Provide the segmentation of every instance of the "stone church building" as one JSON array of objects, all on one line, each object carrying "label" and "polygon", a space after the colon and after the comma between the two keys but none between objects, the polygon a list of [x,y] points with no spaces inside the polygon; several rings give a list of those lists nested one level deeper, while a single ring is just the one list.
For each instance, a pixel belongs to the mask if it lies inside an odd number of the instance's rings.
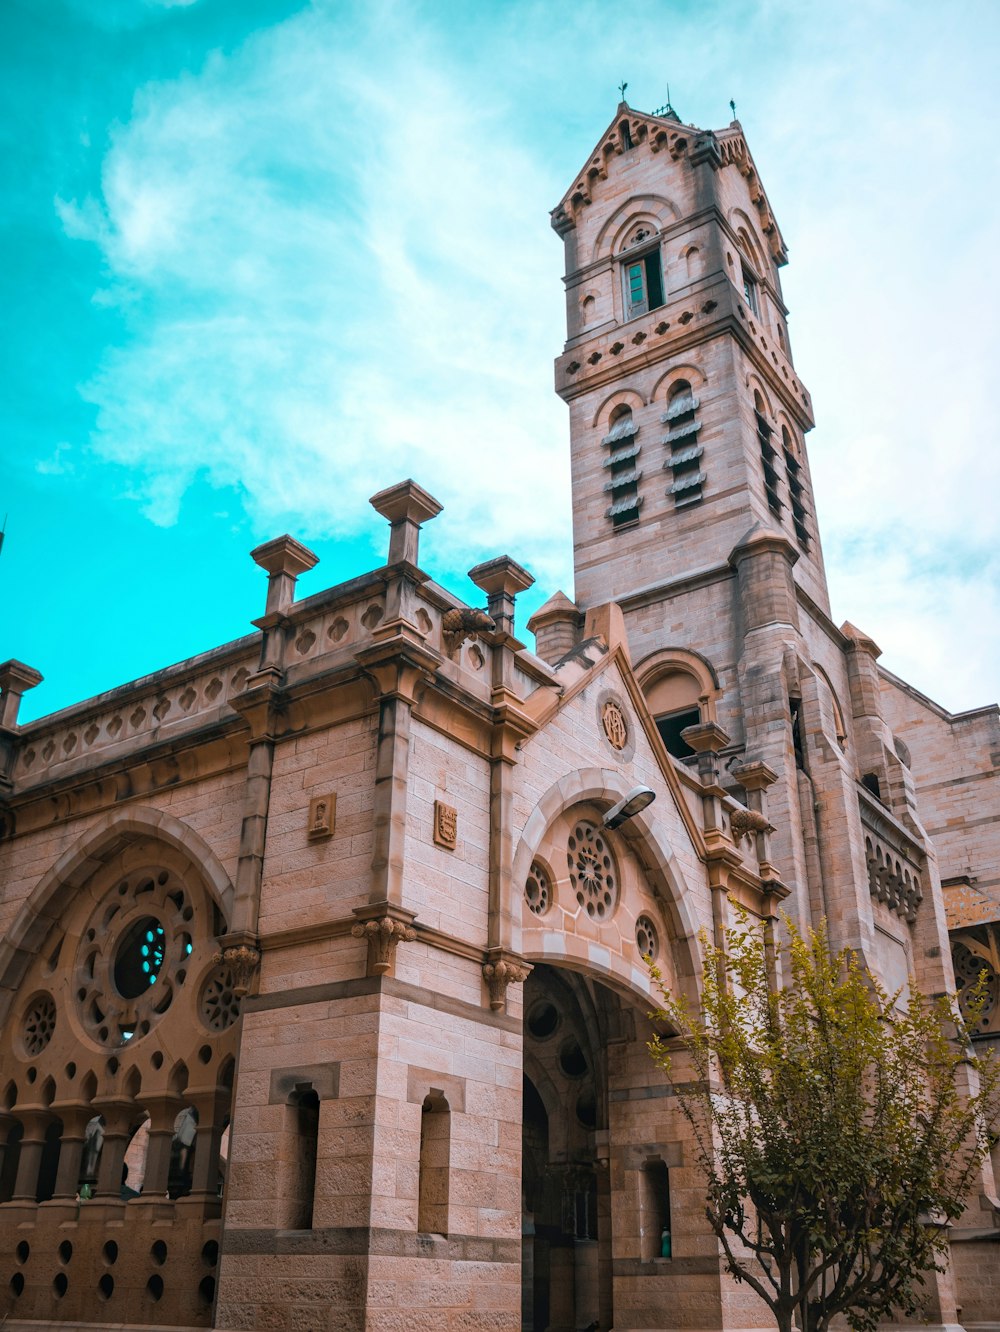
[{"label": "stone church building", "polygon": [[[989,968],[991,990],[981,1040],[1000,1030],[1000,837],[997,820],[1000,721],[995,705],[953,715],[879,667],[879,648],[856,626],[832,622],[806,448],[813,402],[793,363],[780,282],[786,247],[739,123],[712,133],[622,105],[551,217],[565,248],[567,335],[554,386],[569,407],[576,601],[558,591],[522,628],[515,603],[533,578],[505,553],[470,570],[480,604],[471,608],[420,569],[419,533],[442,506],[413,480],[389,486],[371,500],[387,524],[385,564],[317,592],[314,554],[289,535],[258,546],[262,611],[248,636],[29,724],[18,724],[19,700],[42,676],[16,659],[0,665],[0,996],[0,1293],[7,1327],[288,1329],[303,1332],[719,1332],[768,1326],[763,1305],[724,1274],[684,1122],[647,1052],[651,954],[672,990],[698,1003],[704,938],[719,939],[736,903],[762,918],[828,919],[834,945],[850,945],[886,983],[943,992]],[[952,1264],[930,1289],[929,1326],[1000,1331],[1000,1205],[989,1162],[952,1239]]]}]

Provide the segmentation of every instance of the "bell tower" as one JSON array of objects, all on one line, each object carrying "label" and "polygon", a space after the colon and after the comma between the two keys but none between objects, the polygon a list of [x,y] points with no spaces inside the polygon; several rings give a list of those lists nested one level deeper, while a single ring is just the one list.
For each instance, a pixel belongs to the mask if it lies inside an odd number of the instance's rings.
[{"label": "bell tower", "polygon": [[623,103],[551,218],[566,254],[567,342],[555,366],[556,389],[570,410],[576,614],[613,600],[621,609],[636,674],[667,751],[693,772],[692,726],[711,723],[725,789],[744,802],[753,782],[766,781],[775,860],[798,919],[836,921],[835,938],[871,953],[879,946],[869,894],[858,778],[869,722],[851,717],[850,642],[832,623],[804,437],[814,424],[810,397],[793,364],[780,279],[787,249],[738,121],[715,133],[684,125],[670,106],[648,116]]},{"label": "bell tower", "polygon": [[756,525],[786,538],[797,584],[824,611],[828,601],[803,435],[813,426],[810,400],[792,360],[779,275],[787,251],[738,121],[718,133],[683,125],[669,105],[653,116],[637,113],[624,103],[551,218],[565,243],[568,340],[555,368],[556,389],[570,408],[576,590],[579,607],[616,599],[627,612],[631,599],[660,594],[720,563]]}]

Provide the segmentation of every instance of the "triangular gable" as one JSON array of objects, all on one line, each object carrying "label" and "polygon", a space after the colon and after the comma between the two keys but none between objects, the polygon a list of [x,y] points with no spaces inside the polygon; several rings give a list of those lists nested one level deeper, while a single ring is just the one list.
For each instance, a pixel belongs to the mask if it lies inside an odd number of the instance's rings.
[{"label": "triangular gable", "polygon": [[633,670],[626,650],[620,643],[608,649],[601,638],[581,643],[574,654],[577,661],[586,660],[586,651],[603,653],[600,659],[581,671],[561,692],[542,688],[534,692],[525,703],[524,711],[530,714],[538,729],[522,743],[526,746],[538,734],[585,689],[604,673],[617,667],[623,687],[633,706],[637,720],[645,735],[676,809],[684,825],[696,853],[702,861],[706,859],[706,847],[702,828],[695,818],[685,798],[681,780],[664,746]]},{"label": "triangular gable", "polygon": [[653,153],[667,151],[673,160],[680,160],[694,144],[710,145],[718,154],[720,164],[734,164],[747,181],[751,198],[758,212],[760,225],[776,263],[780,266],[787,262],[787,250],[739,122],[735,121],[727,128],[719,131],[708,131],[684,125],[671,116],[659,116],[636,111],[622,102],[573,183],[551,214],[553,228],[561,234],[573,228],[579,209],[591,203],[594,183],[606,179],[610,160],[638,144],[647,143]]},{"label": "triangular gable", "polygon": [[[623,102],[618,107],[615,116],[597,142],[574,183],[566,192],[559,204],[551,213],[552,225],[561,234],[575,225],[575,217],[580,207],[592,202],[592,188],[595,181],[607,179],[609,160],[639,143],[647,143],[653,153],[666,150],[675,161],[681,157],[695,138],[701,137],[704,132],[681,124],[671,117],[661,117],[636,111]],[[626,143],[626,126],[631,143]]]}]

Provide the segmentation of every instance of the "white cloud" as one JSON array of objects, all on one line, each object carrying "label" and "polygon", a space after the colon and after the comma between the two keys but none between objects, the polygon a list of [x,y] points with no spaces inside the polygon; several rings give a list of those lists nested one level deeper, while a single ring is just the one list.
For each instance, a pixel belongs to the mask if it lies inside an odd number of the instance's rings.
[{"label": "white cloud", "polygon": [[[995,508],[1000,458],[987,391],[1000,330],[982,275],[1000,240],[984,168],[990,153],[990,41],[1000,10],[971,3],[945,26],[936,7],[891,0],[875,12],[848,4],[827,11],[784,3],[659,8],[663,39],[637,50],[630,25],[609,32],[602,5],[574,5],[570,22],[546,5],[513,5],[435,33],[427,13],[387,2],[363,12],[323,3],[253,37],[232,55],[213,57],[199,74],[143,89],[104,160],[103,199],[58,204],[66,233],[101,246],[109,280],[95,298],[120,307],[129,332],[85,391],[99,409],[93,449],[128,466],[149,516],[171,524],[195,475],[242,487],[254,525],[263,534],[289,526],[307,538],[368,530],[368,494],[411,474],[449,506],[428,534],[436,552],[456,568],[506,548],[550,586],[571,584],[567,428],[548,367],[563,338],[559,248],[545,217],[610,113],[623,68],[637,106],[665,99],[664,68],[698,66],[698,88],[673,87],[682,116],[722,124],[733,94],[793,255],[786,282],[797,362],[812,393],[820,425],[809,443],[836,616],[857,622],[883,644],[889,665],[953,707],[995,696],[994,647],[981,612],[999,604]],[[984,652],[965,652],[961,683],[935,645],[956,640],[972,621]],[[947,115],[925,92],[947,82]],[[933,627],[927,644],[912,626]]]}]

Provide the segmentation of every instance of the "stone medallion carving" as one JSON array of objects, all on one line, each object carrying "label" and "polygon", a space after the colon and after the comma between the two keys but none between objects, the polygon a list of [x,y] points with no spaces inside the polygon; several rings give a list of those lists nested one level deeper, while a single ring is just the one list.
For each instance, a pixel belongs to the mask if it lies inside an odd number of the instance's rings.
[{"label": "stone medallion carving", "polygon": [[588,821],[579,821],[568,839],[567,858],[570,880],[578,902],[592,919],[602,921],[610,918],[618,902],[618,875],[616,863],[605,837],[597,825]]},{"label": "stone medallion carving", "polygon": [[545,865],[540,860],[534,860],[531,865],[525,885],[524,893],[526,902],[530,911],[537,916],[544,915],[550,907],[553,895],[551,877]]},{"label": "stone medallion carving", "polygon": [[636,744],[635,729],[629,719],[628,705],[619,693],[611,690],[603,690],[596,699],[596,717],[602,742],[607,746],[607,752],[615,761],[628,762],[634,757]]},{"label": "stone medallion carving", "polygon": [[601,716],[603,728],[607,739],[614,749],[621,752],[625,747],[628,740],[628,726],[622,709],[614,699],[609,699],[603,704]]}]

